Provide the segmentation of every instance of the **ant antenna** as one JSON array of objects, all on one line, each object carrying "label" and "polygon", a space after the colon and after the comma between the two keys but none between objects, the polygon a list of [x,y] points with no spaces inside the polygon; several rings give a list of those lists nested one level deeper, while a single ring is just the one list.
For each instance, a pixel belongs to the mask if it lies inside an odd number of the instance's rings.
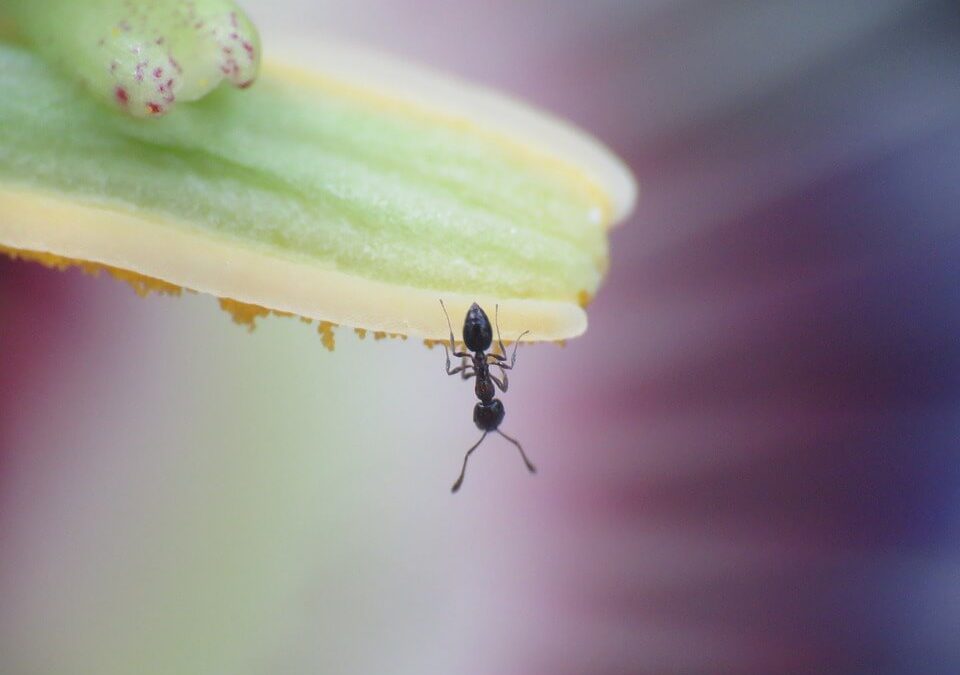
[{"label": "ant antenna", "polygon": [[497,433],[498,433],[517,447],[526,466],[530,473],[536,473],[536,469],[526,455],[520,443],[515,439],[509,436],[497,428]]},{"label": "ant antenna", "polygon": [[460,488],[464,479],[467,462],[470,456],[474,451],[483,441],[489,432],[485,431],[479,440],[466,453],[464,458],[461,472],[458,478],[451,488],[451,493],[456,493]]}]

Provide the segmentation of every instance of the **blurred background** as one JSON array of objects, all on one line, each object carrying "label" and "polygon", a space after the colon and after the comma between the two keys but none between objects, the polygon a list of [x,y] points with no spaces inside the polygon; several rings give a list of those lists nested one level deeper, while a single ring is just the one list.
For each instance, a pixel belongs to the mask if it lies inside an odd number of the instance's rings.
[{"label": "blurred background", "polygon": [[248,335],[204,296],[139,299],[121,282],[0,260],[0,672],[11,675],[165,673],[203,674],[410,673],[593,675],[662,673],[960,673],[960,40],[960,11],[954,1],[890,0],[723,1],[687,0],[249,2],[243,3],[267,37],[328,35],[354,40],[511,93],[593,132],[628,161],[642,186],[639,210],[612,235],[612,273],[590,310],[590,331],[568,345],[521,348],[507,403],[506,431],[522,440],[541,473],[531,479],[512,447],[493,438],[474,455],[460,495],[447,491],[475,434],[470,387],[443,375],[443,354],[414,342],[362,340],[342,329],[333,354],[301,323],[272,317]]}]

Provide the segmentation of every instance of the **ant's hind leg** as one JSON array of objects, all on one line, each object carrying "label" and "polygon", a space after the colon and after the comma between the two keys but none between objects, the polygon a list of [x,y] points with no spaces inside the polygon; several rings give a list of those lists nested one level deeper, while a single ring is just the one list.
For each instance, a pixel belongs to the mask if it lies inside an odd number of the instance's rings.
[{"label": "ant's hind leg", "polygon": [[497,428],[497,433],[498,433],[516,446],[519,451],[528,470],[532,473],[536,473],[536,469],[526,455],[520,443]]},{"label": "ant's hind leg", "polygon": [[456,493],[460,488],[464,479],[467,462],[470,456],[474,451],[483,441],[489,432],[484,432],[480,439],[465,454],[463,462],[462,469],[458,478],[451,488],[451,493]]}]

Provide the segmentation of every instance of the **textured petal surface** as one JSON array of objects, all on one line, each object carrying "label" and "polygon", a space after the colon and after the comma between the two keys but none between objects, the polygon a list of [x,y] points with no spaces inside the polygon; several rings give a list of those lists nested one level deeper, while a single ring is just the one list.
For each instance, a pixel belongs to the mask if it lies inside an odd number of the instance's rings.
[{"label": "textured petal surface", "polygon": [[[0,246],[96,263],[250,305],[366,329],[441,338],[447,332],[436,302],[442,295],[457,313],[474,301],[501,304],[505,339],[529,328],[537,339],[560,339],[580,334],[587,324],[581,307],[596,292],[607,265],[606,227],[623,213],[630,174],[598,144],[568,127],[494,95],[394,63],[394,80],[411,82],[404,95],[359,80],[337,47],[327,48],[315,71],[272,64],[258,85],[246,91],[223,88],[167,117],[146,122],[110,110],[77,92],[52,68],[27,49],[0,45],[0,86],[10,94],[0,101]],[[451,105],[474,102],[473,115]],[[513,135],[503,120],[515,120]]]}]

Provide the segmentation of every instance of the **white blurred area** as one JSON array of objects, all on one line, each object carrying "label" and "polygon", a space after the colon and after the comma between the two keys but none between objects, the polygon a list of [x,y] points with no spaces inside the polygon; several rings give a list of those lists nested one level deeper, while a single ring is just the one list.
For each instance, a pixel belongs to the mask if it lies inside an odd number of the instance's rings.
[{"label": "white blurred area", "polygon": [[[0,578],[0,659],[5,673],[67,673],[486,672],[503,624],[489,620],[509,609],[510,588],[516,581],[509,556],[511,538],[524,536],[525,524],[505,511],[515,494],[535,500],[539,484],[529,479],[513,449],[493,442],[476,454],[461,495],[449,494],[464,450],[475,440],[470,387],[443,373],[443,353],[412,342],[361,340],[349,330],[340,330],[335,353],[325,351],[314,328],[295,320],[270,318],[249,335],[205,296],[142,299],[107,277],[94,280],[68,272],[84,310],[100,318],[68,317],[62,323],[76,332],[55,379],[20,398],[24,414],[13,431],[15,490],[5,495],[0,527],[4,549]],[[511,428],[522,435],[521,412],[509,409]],[[530,449],[549,465],[545,451],[531,438]],[[518,392],[534,388],[518,377]]]}]

